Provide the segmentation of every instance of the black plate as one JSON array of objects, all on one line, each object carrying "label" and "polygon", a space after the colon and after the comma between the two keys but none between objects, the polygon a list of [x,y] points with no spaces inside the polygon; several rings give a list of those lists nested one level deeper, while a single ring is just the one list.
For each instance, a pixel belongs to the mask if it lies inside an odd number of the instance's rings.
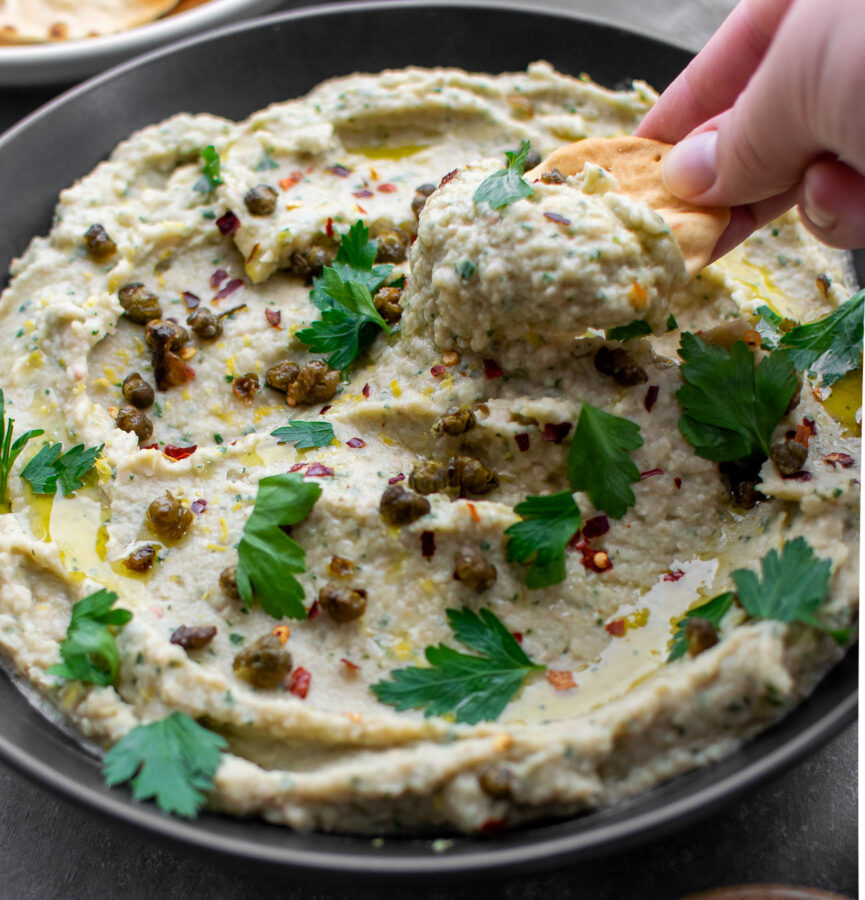
[{"label": "black plate", "polygon": [[[31,235],[47,232],[58,191],[89,171],[132,131],[180,111],[209,112],[239,119],[271,102],[303,94],[326,77],[406,65],[451,65],[492,72],[522,68],[541,57],[566,73],[588,72],[604,85],[620,86],[629,78],[642,78],[662,89],[690,58],[685,50],[623,30],[563,15],[498,5],[382,2],[300,10],[221,30],[144,57],[74,89],[12,129],[0,141],[0,273],[25,248]],[[104,787],[96,760],[31,707],[8,678],[0,677],[0,756],[19,771],[77,801],[158,837],[241,861],[295,869],[319,876],[346,874],[435,878],[498,870],[524,870],[559,861],[575,862],[661,834],[707,813],[818,747],[854,719],[856,709],[857,657],[853,649],[808,699],[781,722],[720,763],[690,773],[613,808],[565,821],[522,828],[493,840],[459,837],[444,851],[427,838],[389,838],[379,841],[350,836],[296,833],[255,820],[243,821],[205,813],[194,823],[161,815],[152,804],[135,804],[126,790]]]}]

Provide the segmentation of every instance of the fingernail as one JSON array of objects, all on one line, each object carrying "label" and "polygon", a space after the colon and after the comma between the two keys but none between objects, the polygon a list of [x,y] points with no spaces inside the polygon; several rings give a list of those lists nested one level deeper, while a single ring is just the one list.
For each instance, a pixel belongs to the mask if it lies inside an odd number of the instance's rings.
[{"label": "fingernail", "polygon": [[830,230],[836,225],[837,221],[836,216],[831,212],[820,205],[814,197],[811,187],[806,183],[804,195],[804,212],[807,218],[815,225],[822,230]]},{"label": "fingernail", "polygon": [[690,198],[700,195],[713,185],[717,176],[715,165],[717,131],[708,131],[687,138],[675,145],[666,156],[662,172],[664,183],[671,192],[682,198]]}]

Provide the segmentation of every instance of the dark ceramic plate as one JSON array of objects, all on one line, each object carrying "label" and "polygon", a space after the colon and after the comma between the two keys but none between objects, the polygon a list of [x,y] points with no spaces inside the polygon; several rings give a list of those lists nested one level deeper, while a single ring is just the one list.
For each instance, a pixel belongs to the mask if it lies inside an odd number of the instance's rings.
[{"label": "dark ceramic plate", "polygon": [[[563,15],[500,5],[380,2],[301,10],[227,28],[147,56],[78,87],[24,121],[0,140],[0,272],[6,273],[12,257],[24,250],[31,235],[47,232],[58,191],[89,171],[132,131],[180,111],[209,112],[238,120],[269,103],[303,94],[323,79],[356,71],[408,65],[454,65],[487,72],[520,69],[539,57],[572,74],[587,72],[608,87],[639,77],[662,89],[689,60],[687,51],[627,31]],[[687,774],[613,808],[567,820],[526,827],[492,840],[456,836],[446,847],[414,836],[376,841],[361,837],[296,833],[255,820],[243,821],[205,813],[194,823],[161,815],[152,804],[135,804],[125,789],[108,790],[102,783],[98,761],[31,707],[9,679],[0,675],[0,757],[25,774],[75,800],[160,838],[251,863],[296,869],[297,873],[435,878],[498,870],[525,869],[607,853],[676,828],[705,814],[818,747],[855,718],[857,659],[853,650],[793,713],[722,762]]]}]

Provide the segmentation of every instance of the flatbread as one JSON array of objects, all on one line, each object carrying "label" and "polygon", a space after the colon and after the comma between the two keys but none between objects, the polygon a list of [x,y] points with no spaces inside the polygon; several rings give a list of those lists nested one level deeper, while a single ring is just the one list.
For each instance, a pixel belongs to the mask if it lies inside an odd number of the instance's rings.
[{"label": "flatbread", "polygon": [[668,224],[681,249],[688,273],[692,278],[708,263],[718,239],[730,222],[730,210],[726,207],[700,207],[682,200],[668,191],[663,182],[661,172],[663,159],[673,145],[628,135],[608,138],[588,138],[557,149],[524,177],[531,182],[554,168],[566,176],[581,173],[586,163],[594,163],[609,171],[617,180],[623,192],[642,200],[662,216]]},{"label": "flatbread", "polygon": [[177,5],[177,0],[73,0],[0,0],[0,44],[27,44],[80,39],[115,33],[153,21]]}]

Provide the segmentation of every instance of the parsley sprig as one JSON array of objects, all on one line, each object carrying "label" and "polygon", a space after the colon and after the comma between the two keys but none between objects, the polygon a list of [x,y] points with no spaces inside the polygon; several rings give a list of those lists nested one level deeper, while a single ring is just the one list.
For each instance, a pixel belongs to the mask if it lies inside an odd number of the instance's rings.
[{"label": "parsley sprig", "polygon": [[508,541],[506,549],[507,560],[530,564],[526,574],[526,585],[531,589],[543,588],[565,580],[565,564],[564,551],[568,542],[582,525],[581,512],[571,493],[567,491],[545,496],[529,496],[514,508],[515,512],[522,517],[522,521],[513,524],[505,531]]},{"label": "parsley sprig", "polygon": [[119,665],[119,653],[112,628],[124,625],[132,619],[132,613],[124,609],[111,609],[118,595],[105,589],[100,589],[77,602],[73,605],[66,637],[59,647],[63,662],[49,667],[48,673],[67,679],[72,679],[105,686],[115,682]]},{"label": "parsley sprig", "polygon": [[793,328],[781,337],[779,347],[788,348],[793,364],[800,370],[807,371],[823,385],[830,385],[850,371],[858,369],[862,365],[863,339],[863,308],[865,304],[865,288],[842,304],[834,311],[822,319]]},{"label": "parsley sprig", "polygon": [[430,667],[410,667],[393,671],[390,680],[384,680],[372,685],[371,689],[380,701],[399,709],[423,708],[426,717],[453,713],[457,722],[469,724],[496,719],[519,690],[528,674],[533,671],[543,671],[545,667],[534,663],[523,651],[513,636],[491,611],[482,608],[479,615],[464,606],[462,610],[447,609],[448,621],[456,640],[479,655],[465,654],[444,645],[426,647],[425,655]]},{"label": "parsley sprig", "polygon": [[321,421],[299,421],[295,420],[274,430],[271,435],[277,438],[279,442],[293,443],[298,450],[316,448],[326,446],[333,442],[335,438],[333,427],[329,422]]},{"label": "parsley sprig", "polygon": [[293,575],[306,571],[305,550],[282,529],[298,523],[307,517],[322,492],[320,485],[304,480],[299,474],[281,474],[263,478],[259,481],[257,495],[253,511],[246,523],[238,546],[237,585],[241,598],[248,608],[256,598],[266,613],[276,618],[286,617],[304,619],[307,615],[303,602],[304,589]]},{"label": "parsley sprig", "polygon": [[225,739],[203,727],[183,713],[176,712],[166,718],[134,728],[106,753],[103,767],[106,783],[111,786],[130,781],[136,801],[153,798],[163,811],[193,819],[205,800],[205,792],[212,787],[212,779],[220,763],[222,751],[228,747]]},{"label": "parsley sprig", "polygon": [[314,280],[310,300],[321,312],[321,319],[296,333],[296,337],[314,352],[328,355],[327,362],[332,368],[345,369],[370,345],[380,330],[390,334],[389,327],[376,309],[372,294],[385,282],[393,267],[389,265],[374,265],[377,249],[377,241],[369,239],[369,230],[359,219],[342,238],[333,266],[325,267],[321,275]]},{"label": "parsley sprig", "polygon": [[495,210],[501,209],[520,199],[531,196],[535,189],[521,177],[524,173],[530,149],[530,142],[523,139],[517,151],[505,153],[508,163],[507,167],[488,176],[477,188],[473,196],[474,203],[486,202]]},{"label": "parsley sprig", "polygon": [[84,486],[83,478],[92,469],[104,446],[87,448],[82,444],[76,445],[62,454],[62,444],[49,442],[30,460],[21,472],[21,477],[29,482],[34,492],[38,494],[55,495],[59,483],[65,496],[71,494]]},{"label": "parsley sprig", "polygon": [[200,155],[204,163],[202,174],[193,186],[193,190],[202,193],[210,193],[218,186],[224,183],[221,174],[221,162],[218,153],[213,145],[209,145],[200,151]]},{"label": "parsley sprig", "polygon": [[738,340],[729,352],[721,346],[708,344],[695,334],[682,333],[679,355],[684,360],[680,370],[684,383],[676,394],[683,411],[679,421],[680,430],[699,456],[717,462],[737,460],[755,453],[768,457],[772,432],[784,415],[797,383],[796,371],[787,352],[776,351],[755,365],[754,351]]},{"label": "parsley sprig", "polygon": [[28,430],[13,441],[14,419],[5,417],[5,401],[2,389],[0,389],[0,509],[5,505],[8,480],[13,464],[24,448],[28,441],[44,433],[41,429]]}]

